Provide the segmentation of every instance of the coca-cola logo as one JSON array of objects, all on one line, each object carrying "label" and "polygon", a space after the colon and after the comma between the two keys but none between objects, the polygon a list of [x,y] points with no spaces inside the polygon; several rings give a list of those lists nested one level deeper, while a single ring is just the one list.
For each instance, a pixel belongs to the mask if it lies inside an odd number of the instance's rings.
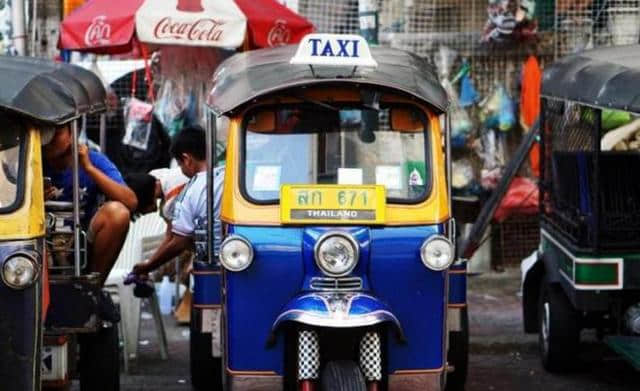
[{"label": "coca-cola logo", "polygon": [[88,46],[100,46],[104,45],[109,44],[110,40],[111,32],[111,26],[107,22],[107,18],[105,15],[95,16],[85,33],[85,44]]},{"label": "coca-cola logo", "polygon": [[203,41],[208,42],[219,41],[224,30],[224,23],[211,18],[203,18],[190,22],[185,22],[175,21],[169,17],[164,17],[158,22],[154,28],[154,37],[158,39],[171,39],[193,41]]},{"label": "coca-cola logo", "polygon": [[286,21],[281,19],[277,19],[270,30],[267,37],[267,42],[270,47],[282,46],[288,44],[291,38],[291,31],[287,25]]}]

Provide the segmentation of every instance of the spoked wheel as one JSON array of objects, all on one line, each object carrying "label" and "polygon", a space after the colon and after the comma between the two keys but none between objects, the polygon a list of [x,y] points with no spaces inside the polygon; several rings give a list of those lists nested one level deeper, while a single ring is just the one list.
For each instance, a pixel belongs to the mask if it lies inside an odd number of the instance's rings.
[{"label": "spoked wheel", "polygon": [[579,346],[580,334],[579,316],[560,286],[556,284],[549,284],[545,276],[542,281],[538,312],[539,316],[539,349],[543,367],[550,372],[566,372],[575,366]]},{"label": "spoked wheel", "polygon": [[321,382],[321,387],[322,391],[366,391],[366,385],[364,377],[357,364],[352,361],[333,361],[328,363],[322,373]]},{"label": "spoked wheel", "polygon": [[119,342],[117,326],[112,324],[107,327],[101,327],[96,334],[79,335],[80,355],[79,369],[80,373],[80,391],[120,391],[119,367],[120,363],[119,356]]},{"label": "spoked wheel", "polygon": [[461,310],[461,331],[450,332],[449,339],[449,348],[447,357],[447,361],[454,367],[454,371],[447,375],[446,391],[464,391],[467,376],[468,366],[469,340],[469,325],[467,308]]},{"label": "spoked wheel", "polygon": [[190,363],[191,379],[192,385],[195,390],[222,390],[222,365],[221,358],[214,358],[212,355],[212,337],[211,333],[201,333],[198,324],[202,321],[201,312],[197,311],[192,306],[191,311],[190,334]]}]

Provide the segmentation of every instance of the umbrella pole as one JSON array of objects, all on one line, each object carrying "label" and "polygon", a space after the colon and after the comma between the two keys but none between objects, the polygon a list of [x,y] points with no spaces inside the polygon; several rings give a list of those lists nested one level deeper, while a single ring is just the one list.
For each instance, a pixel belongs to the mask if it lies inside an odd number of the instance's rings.
[{"label": "umbrella pole", "polygon": [[25,33],[25,18],[26,20],[24,5],[24,1],[18,1],[13,3],[12,7],[13,41],[18,55],[22,56],[26,55],[26,51],[27,37]]},{"label": "umbrella pole", "polygon": [[37,47],[37,32],[38,28],[37,17],[37,12],[38,2],[37,0],[33,0],[32,21],[32,25],[31,48],[31,55],[33,56],[37,56],[38,52]]}]

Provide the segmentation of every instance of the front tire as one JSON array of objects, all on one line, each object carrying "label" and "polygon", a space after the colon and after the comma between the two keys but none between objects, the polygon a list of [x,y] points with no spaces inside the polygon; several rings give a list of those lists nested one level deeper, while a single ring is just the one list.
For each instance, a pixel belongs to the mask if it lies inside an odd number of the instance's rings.
[{"label": "front tire", "polygon": [[101,327],[97,333],[91,334],[79,335],[80,355],[79,369],[80,375],[80,391],[120,391],[119,365],[120,367],[118,330],[115,324],[112,324],[107,327]]},{"label": "front tire", "polygon": [[328,363],[322,373],[321,382],[321,391],[366,391],[366,383],[364,377],[357,364],[352,361],[333,361]]},{"label": "front tire", "polygon": [[467,307],[461,310],[461,331],[454,332],[450,332],[449,337],[449,348],[447,357],[447,361],[454,366],[454,371],[447,375],[446,391],[464,391],[467,377],[469,352],[469,324]]},{"label": "front tire", "polygon": [[212,338],[211,333],[202,333],[198,326],[202,320],[202,313],[191,306],[190,337],[190,363],[191,379],[192,385],[195,390],[222,390],[222,362],[221,358],[216,358],[212,356]]},{"label": "front tire", "polygon": [[576,361],[579,347],[580,335],[579,315],[560,286],[556,284],[550,284],[545,276],[542,281],[538,312],[539,318],[539,349],[543,367],[550,372],[561,373],[573,369]]}]

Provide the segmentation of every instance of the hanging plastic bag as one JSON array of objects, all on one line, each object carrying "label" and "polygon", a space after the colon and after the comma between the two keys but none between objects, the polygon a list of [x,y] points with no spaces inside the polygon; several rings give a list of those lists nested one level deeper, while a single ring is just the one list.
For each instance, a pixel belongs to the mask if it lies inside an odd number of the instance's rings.
[{"label": "hanging plastic bag", "polygon": [[448,95],[451,103],[450,115],[451,117],[451,145],[455,148],[460,148],[466,146],[473,125],[465,109],[460,105],[457,94],[453,87],[447,79],[443,79],[441,83]]},{"label": "hanging plastic bag", "polygon": [[460,105],[464,108],[471,106],[479,101],[480,99],[479,95],[473,84],[471,77],[467,74],[461,77],[461,81]]},{"label": "hanging plastic bag", "polygon": [[481,117],[485,128],[506,131],[510,130],[515,124],[514,104],[503,85],[497,85],[489,96],[481,105],[482,106]]},{"label": "hanging plastic bag", "polygon": [[500,137],[498,133],[492,129],[486,129],[482,134],[481,138],[473,144],[473,148],[482,161],[482,166],[480,178],[481,187],[489,190],[494,189],[502,176],[502,170],[505,164],[504,145],[504,137]]},{"label": "hanging plastic bag", "polygon": [[455,190],[468,188],[472,183],[474,178],[472,165],[469,159],[464,158],[452,161],[452,186]]},{"label": "hanging plastic bag", "polygon": [[502,131],[508,131],[514,127],[516,121],[515,114],[514,102],[508,94],[504,86],[499,88],[499,97],[500,101],[499,112],[499,125],[498,129]]},{"label": "hanging plastic bag", "polygon": [[442,79],[450,79],[451,70],[456,59],[458,55],[456,51],[446,46],[440,46],[438,50],[434,55],[434,62],[438,71],[439,77]]},{"label": "hanging plastic bag", "polygon": [[151,131],[153,105],[139,100],[135,98],[129,98],[125,103],[124,108],[125,132],[122,140],[122,144],[137,148],[146,151],[148,146],[149,139]]}]

